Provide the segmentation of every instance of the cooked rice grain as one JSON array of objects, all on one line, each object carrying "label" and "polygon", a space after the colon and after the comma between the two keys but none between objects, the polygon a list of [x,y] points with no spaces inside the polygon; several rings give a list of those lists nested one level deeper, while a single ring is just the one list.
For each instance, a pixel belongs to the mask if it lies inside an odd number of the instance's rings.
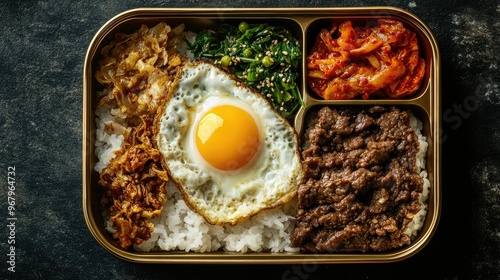
[{"label": "cooked rice grain", "polygon": [[94,167],[95,171],[100,172],[110,163],[111,159],[115,157],[115,153],[114,152],[119,150],[124,140],[124,136],[120,134],[119,135],[111,133],[106,129],[106,123],[112,122],[115,123],[119,121],[115,117],[111,115],[109,106],[102,106],[97,107],[95,111],[96,117],[95,151],[96,156],[98,160]]},{"label": "cooked rice grain", "polygon": [[168,199],[160,216],[152,220],[155,225],[155,229],[150,239],[139,245],[135,245],[134,249],[145,252],[158,250],[167,251],[177,250],[189,252],[208,252],[220,250],[243,253],[268,251],[273,252],[295,252],[299,250],[290,247],[289,235],[293,228],[294,224],[293,214],[296,208],[296,201],[291,202],[279,208],[263,211],[251,219],[233,226],[222,226],[210,225],[199,215],[189,209],[184,202],[175,186],[169,182],[167,186]]},{"label": "cooked rice grain", "polygon": [[425,170],[428,145],[426,138],[422,133],[423,123],[416,117],[412,114],[410,114],[410,125],[415,131],[419,141],[419,150],[416,157],[416,164],[419,171],[420,175],[423,179],[423,188],[422,193],[419,194],[419,200],[421,204],[421,209],[415,215],[412,221],[408,224],[406,230],[403,232],[406,234],[412,239],[416,237],[421,228],[423,227],[428,208],[427,200],[428,200],[430,189],[430,182],[428,178],[428,174]]}]

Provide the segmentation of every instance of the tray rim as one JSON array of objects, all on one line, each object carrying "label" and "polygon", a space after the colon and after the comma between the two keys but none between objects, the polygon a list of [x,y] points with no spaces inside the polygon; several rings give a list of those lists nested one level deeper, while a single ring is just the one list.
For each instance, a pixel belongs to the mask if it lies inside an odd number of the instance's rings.
[{"label": "tray rim", "polygon": [[[387,263],[400,261],[415,255],[427,245],[436,231],[439,223],[441,212],[441,140],[440,136],[441,120],[441,94],[440,75],[441,69],[438,44],[432,31],[422,20],[412,13],[401,8],[390,6],[367,6],[365,7],[323,7],[315,8],[311,7],[269,8],[136,8],[119,13],[102,25],[93,37],[86,52],[83,68],[83,101],[82,128],[83,132],[82,163],[82,208],[86,225],[95,240],[107,251],[117,257],[127,261],[143,263],[175,263],[236,264],[282,264],[305,263]],[[125,251],[114,246],[99,230],[93,215],[90,191],[90,175],[93,171],[91,164],[92,147],[88,145],[90,137],[89,129],[94,121],[92,109],[91,99],[88,95],[92,89],[88,85],[88,78],[92,78],[91,59],[95,52],[93,48],[99,45],[98,40],[116,25],[127,18],[166,16],[165,14],[182,16],[199,14],[213,17],[215,16],[260,13],[252,16],[267,18],[262,15],[272,15],[272,18],[283,18],[283,16],[276,16],[276,12],[287,16],[295,15],[320,16],[327,17],[328,13],[339,13],[343,16],[365,13],[371,11],[377,11],[379,15],[396,15],[402,17],[407,17],[420,25],[421,31],[425,32],[432,48],[433,66],[431,74],[429,85],[433,94],[429,99],[429,119],[433,118],[434,124],[431,130],[431,136],[428,142],[432,143],[433,163],[433,199],[434,211],[425,219],[431,219],[429,229],[416,242],[395,251],[380,253],[324,254],[288,253],[234,253],[218,252],[212,253],[174,252],[145,252]],[[303,29],[307,27],[301,25]]]}]

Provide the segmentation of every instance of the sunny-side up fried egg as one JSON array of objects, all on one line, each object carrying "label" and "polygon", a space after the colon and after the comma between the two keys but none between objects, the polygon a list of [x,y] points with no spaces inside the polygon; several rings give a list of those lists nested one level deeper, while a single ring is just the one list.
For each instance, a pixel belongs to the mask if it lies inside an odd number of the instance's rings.
[{"label": "sunny-side up fried egg", "polygon": [[297,187],[303,175],[298,148],[298,141],[294,130],[269,104],[261,95],[242,85],[231,75],[207,62],[199,61],[185,65],[178,77],[177,83],[168,102],[160,113],[157,126],[157,144],[165,159],[165,163],[171,178],[177,185],[187,205],[194,211],[200,214],[211,224],[226,225],[233,225],[250,217],[265,209],[277,207],[289,201],[296,195]]}]

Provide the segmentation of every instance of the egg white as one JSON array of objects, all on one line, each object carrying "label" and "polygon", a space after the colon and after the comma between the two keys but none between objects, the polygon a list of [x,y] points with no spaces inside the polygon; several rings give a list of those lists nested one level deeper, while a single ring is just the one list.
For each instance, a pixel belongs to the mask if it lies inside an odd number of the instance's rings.
[{"label": "egg white", "polygon": [[[157,137],[158,146],[163,155],[172,179],[177,183],[185,201],[193,210],[201,214],[211,224],[235,224],[265,209],[275,207],[287,202],[296,194],[297,187],[303,175],[298,148],[298,141],[294,130],[269,104],[266,100],[245,86],[241,86],[234,78],[212,64],[201,62],[192,65],[188,64],[183,68],[171,97],[161,115]],[[261,144],[258,156],[251,166],[235,171],[222,171],[212,167],[202,157],[196,147],[194,136],[196,124],[206,111],[213,107],[226,104],[237,106],[250,113],[256,122],[259,129]]]}]

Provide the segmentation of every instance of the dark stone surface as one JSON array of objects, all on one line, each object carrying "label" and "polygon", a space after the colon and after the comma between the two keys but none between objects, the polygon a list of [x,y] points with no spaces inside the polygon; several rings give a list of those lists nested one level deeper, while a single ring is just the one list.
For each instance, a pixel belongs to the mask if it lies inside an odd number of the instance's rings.
[{"label": "dark stone surface", "polygon": [[[0,219],[4,225],[0,227],[0,279],[141,279],[145,278],[190,279],[196,276],[224,279],[254,278],[285,279],[472,279],[498,279],[500,275],[500,113],[500,39],[500,2],[496,0],[458,1],[385,1],[269,0],[228,2],[219,0],[163,1],[63,1],[12,1],[3,1],[0,13]],[[104,23],[119,12],[138,7],[299,7],[362,6],[389,5],[407,9],[424,20],[434,32],[440,44],[442,64],[443,136],[442,150],[443,208],[440,225],[434,237],[422,251],[407,260],[389,264],[341,265],[274,265],[270,266],[170,265],[136,264],[120,260],[106,252],[92,237],[85,224],[82,211],[82,175],[81,168],[82,129],[82,71],[85,52],[93,36]],[[16,258],[15,273],[9,272],[9,229],[7,197],[9,167],[15,167],[16,228],[15,233]]]}]

